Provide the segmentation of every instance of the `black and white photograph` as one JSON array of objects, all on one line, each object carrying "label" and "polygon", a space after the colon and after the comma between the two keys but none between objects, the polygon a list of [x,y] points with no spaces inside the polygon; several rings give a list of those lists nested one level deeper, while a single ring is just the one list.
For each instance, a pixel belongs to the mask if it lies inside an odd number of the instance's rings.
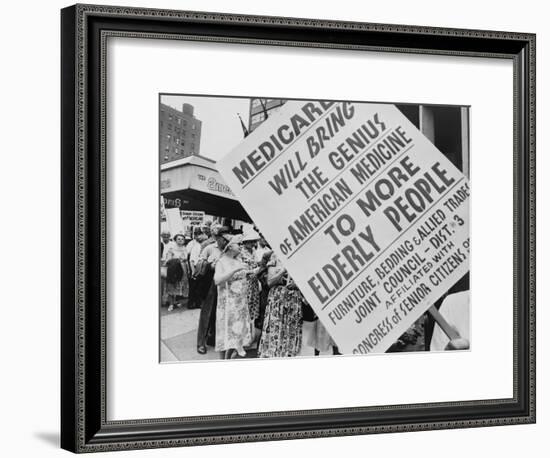
[{"label": "black and white photograph", "polygon": [[378,353],[469,351],[473,341],[470,331],[470,153],[469,106],[411,103],[291,99],[163,93],[159,95],[159,182],[160,196],[159,257],[159,292],[160,363],[260,358],[332,357]]},{"label": "black and white photograph", "polygon": [[473,458],[488,451],[497,458],[543,458],[550,451],[549,338],[550,315],[543,304],[550,300],[550,241],[550,191],[547,123],[550,119],[550,29],[545,1],[466,0],[446,8],[437,0],[302,2],[294,0],[98,0],[88,3],[30,1],[4,3],[2,34],[2,239],[2,456],[9,458],[60,458],[83,453],[104,457],[201,458]]}]

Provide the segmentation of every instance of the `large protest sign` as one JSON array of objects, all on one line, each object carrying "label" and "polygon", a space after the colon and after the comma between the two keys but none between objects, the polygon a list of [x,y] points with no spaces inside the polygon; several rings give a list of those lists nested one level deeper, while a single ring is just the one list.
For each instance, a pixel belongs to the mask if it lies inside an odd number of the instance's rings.
[{"label": "large protest sign", "polygon": [[218,170],[266,238],[343,353],[361,354],[386,351],[409,326],[469,270],[469,184],[466,177],[392,104],[309,101],[289,101],[218,163]]}]

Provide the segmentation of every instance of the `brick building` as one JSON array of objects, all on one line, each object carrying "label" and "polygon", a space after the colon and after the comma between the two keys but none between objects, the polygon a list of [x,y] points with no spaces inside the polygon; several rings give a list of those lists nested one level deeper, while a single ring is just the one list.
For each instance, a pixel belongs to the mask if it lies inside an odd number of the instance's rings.
[{"label": "brick building", "polygon": [[160,163],[162,164],[187,157],[200,154],[200,143],[202,122],[194,116],[194,108],[191,104],[183,103],[181,111],[161,103],[159,117],[160,147]]}]

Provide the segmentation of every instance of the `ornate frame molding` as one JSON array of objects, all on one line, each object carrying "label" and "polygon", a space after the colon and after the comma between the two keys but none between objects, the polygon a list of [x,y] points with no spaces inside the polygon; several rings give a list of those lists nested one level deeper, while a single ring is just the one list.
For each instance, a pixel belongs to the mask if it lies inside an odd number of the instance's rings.
[{"label": "ornate frame molding", "polygon": [[[535,40],[534,34],[334,21],[88,5],[75,5],[62,11],[62,259],[62,447],[75,452],[88,452],[258,441],[530,423],[535,421]],[[514,70],[514,398],[444,403],[278,412],[128,421],[107,421],[106,416],[106,211],[106,44],[109,37],[211,41],[216,42],[412,53],[513,59]],[[405,412],[416,412],[417,417],[396,423],[395,419]],[[255,38],[234,36],[244,29]],[[126,30],[123,24],[132,20],[132,30]],[[371,413],[387,417],[372,421]],[[235,419],[242,425],[229,428]],[[328,31],[338,40],[328,39]]]}]

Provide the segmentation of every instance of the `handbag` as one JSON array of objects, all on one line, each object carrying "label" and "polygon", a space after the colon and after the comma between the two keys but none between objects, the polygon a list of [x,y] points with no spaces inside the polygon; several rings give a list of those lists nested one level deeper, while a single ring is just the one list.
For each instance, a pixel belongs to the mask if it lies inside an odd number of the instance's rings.
[{"label": "handbag", "polygon": [[167,261],[167,265],[166,267],[167,271],[167,275],[166,279],[169,284],[175,284],[183,279],[184,273],[180,260],[176,258]]},{"label": "handbag", "polygon": [[195,266],[195,277],[200,277],[206,275],[209,269],[209,264],[207,260],[208,259],[200,258],[197,262]]}]

